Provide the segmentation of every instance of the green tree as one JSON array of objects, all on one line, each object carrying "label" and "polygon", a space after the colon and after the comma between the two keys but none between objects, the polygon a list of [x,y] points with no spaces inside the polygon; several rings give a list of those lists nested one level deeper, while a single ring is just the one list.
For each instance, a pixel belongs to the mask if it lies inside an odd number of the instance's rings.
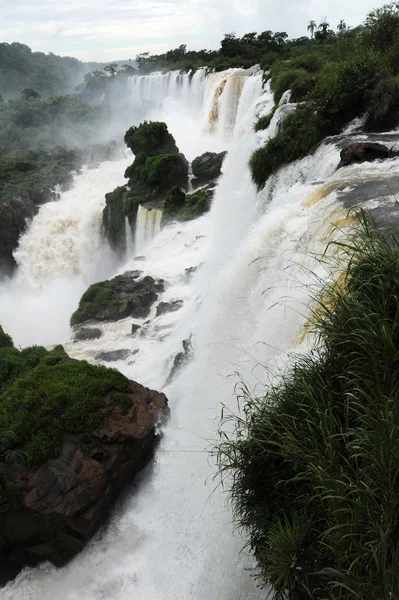
[{"label": "green tree", "polygon": [[347,28],[346,22],[342,19],[341,19],[337,27],[339,34],[342,34],[346,32]]}]

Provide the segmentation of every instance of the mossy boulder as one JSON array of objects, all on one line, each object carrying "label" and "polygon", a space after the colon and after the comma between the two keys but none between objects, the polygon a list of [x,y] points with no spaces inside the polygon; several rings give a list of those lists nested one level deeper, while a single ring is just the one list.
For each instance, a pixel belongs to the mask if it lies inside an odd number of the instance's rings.
[{"label": "mossy boulder", "polygon": [[358,143],[353,143],[342,149],[340,154],[341,160],[338,166],[338,168],[355,164],[377,160],[382,160],[393,157],[398,155],[398,153],[390,151],[385,145],[374,142],[362,142]]},{"label": "mossy boulder", "polygon": [[102,221],[103,225],[103,230],[109,244],[115,253],[120,257],[124,256],[127,247],[126,232],[127,223],[130,228],[130,234],[133,240],[134,234],[136,217],[139,205],[148,199],[146,192],[146,186],[140,183],[131,188],[127,186],[119,186],[112,192],[105,194],[106,204],[103,213]]},{"label": "mossy boulder", "polygon": [[145,165],[145,179],[149,187],[158,192],[166,192],[171,188],[175,186],[186,187],[188,182],[188,164],[185,158],[182,154],[163,154],[147,158]]},{"label": "mossy boulder", "polygon": [[178,188],[172,188],[168,194],[165,200],[161,224],[163,225],[172,220],[183,221],[188,221],[200,216],[209,210],[214,194],[214,185],[212,184],[202,188],[191,194],[185,194]]},{"label": "mossy boulder", "polygon": [[81,299],[78,308],[71,318],[71,326],[90,320],[103,321],[115,321],[129,317],[144,318],[148,316],[152,306],[158,300],[158,294],[164,291],[164,284],[163,280],[156,281],[151,277],[140,278],[141,271],[129,271],[110,280],[97,283],[90,286]]},{"label": "mossy boulder", "polygon": [[118,371],[68,358],[60,347],[51,352],[39,347],[27,348],[22,351],[8,346],[0,348],[0,538],[0,585],[12,578],[25,566],[33,567],[46,559],[58,566],[62,566],[77,554],[103,521],[120,492],[146,464],[150,458],[157,440],[157,421],[167,416],[167,401],[165,396],[129,380]]},{"label": "mossy boulder", "polygon": [[126,144],[132,151],[135,155],[139,163],[143,164],[148,157],[163,154],[178,154],[179,150],[175,142],[174,138],[169,132],[166,123],[162,122],[145,122],[138,126],[134,126],[129,129],[124,136],[124,140]]},{"label": "mossy boulder", "polygon": [[212,152],[207,152],[194,159],[192,166],[193,176],[201,183],[212,181],[218,178],[221,174],[221,167],[227,152],[214,153]]}]

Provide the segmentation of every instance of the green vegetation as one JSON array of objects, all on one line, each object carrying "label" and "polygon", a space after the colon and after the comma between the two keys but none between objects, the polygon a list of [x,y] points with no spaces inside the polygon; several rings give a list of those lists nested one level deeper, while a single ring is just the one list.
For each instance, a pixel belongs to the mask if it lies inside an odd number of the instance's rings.
[{"label": "green vegetation", "polygon": [[251,548],[258,562],[260,584],[272,586],[275,598],[368,599],[397,598],[399,594],[398,558],[399,530],[399,381],[398,359],[399,337],[399,243],[393,235],[380,233],[362,216],[359,232],[338,244],[332,271],[336,275],[338,266],[348,265],[335,284],[322,289],[317,297],[310,321],[318,340],[310,355],[294,357],[294,365],[281,375],[280,384],[269,386],[263,397],[253,397],[244,383],[240,394],[245,403],[241,414],[224,418],[218,456],[221,474],[232,478],[231,497],[237,521],[249,534]]},{"label": "green vegetation", "polygon": [[183,154],[180,153],[173,136],[169,132],[166,124],[162,122],[149,122],[145,121],[138,126],[131,127],[125,134],[125,142],[135,155],[134,163],[126,169],[125,176],[129,180],[126,186],[118,187],[112,192],[106,195],[106,206],[103,212],[103,226],[105,234],[111,246],[118,256],[124,256],[126,249],[126,217],[133,232],[135,227],[136,216],[139,205],[155,198],[161,200],[168,196],[169,190],[176,187],[186,187],[188,180],[188,164]]},{"label": "green vegetation", "polygon": [[283,165],[291,162],[304,156],[317,146],[322,139],[325,131],[323,122],[311,106],[306,105],[299,106],[295,112],[288,115],[284,120],[277,134],[266,143],[266,145],[260,148],[253,153],[250,160],[250,166],[253,180],[260,190],[263,186],[268,178]]},{"label": "green vegetation", "polygon": [[74,58],[57,56],[52,53],[32,52],[28,46],[17,42],[9,44],[4,42],[0,44],[0,93],[6,99],[17,96],[23,91],[33,90],[45,97],[62,94],[68,94],[74,91],[76,85],[82,81],[87,72],[97,67],[99,63],[83,63]]},{"label": "green vegetation", "polygon": [[173,186],[185,187],[188,181],[188,164],[183,155],[177,154],[160,154],[160,155],[147,158],[145,165],[145,178],[149,186],[161,192],[169,190]]},{"label": "green vegetation", "polygon": [[257,132],[262,130],[266,130],[269,126],[275,113],[277,109],[276,105],[268,114],[258,119],[254,126],[254,130]]},{"label": "green vegetation", "polygon": [[165,200],[161,224],[164,225],[169,221],[173,220],[182,221],[188,221],[196,218],[209,211],[214,192],[214,184],[211,184],[191,194],[186,194],[177,187],[171,189],[168,194]]},{"label": "green vegetation", "polygon": [[[282,166],[307,154],[326,136],[338,134],[346,124],[356,117],[368,113],[366,128],[372,131],[382,131],[394,128],[397,124],[399,113],[398,81],[399,71],[399,4],[392,3],[370,13],[363,26],[349,31],[343,21],[338,25],[338,35],[333,32],[325,21],[318,26],[312,20],[308,26],[312,39],[302,45],[294,46],[286,41],[270,67],[271,86],[277,103],[286,89],[291,89],[291,102],[305,102],[306,106],[298,116],[290,115],[283,121],[276,138],[270,140],[252,155],[251,164],[253,179],[259,188],[263,187],[268,178]],[[267,126],[268,119],[264,118],[256,127],[263,128]]]},{"label": "green vegetation", "polygon": [[179,150],[172,135],[168,131],[167,125],[162,122],[148,122],[146,121],[138,126],[131,127],[126,133],[124,137],[125,143],[132,151],[136,157],[137,164],[144,164],[147,158],[163,154],[178,154]]},{"label": "green vegetation", "polygon": [[52,457],[56,457],[61,447],[62,437],[65,432],[80,434],[87,440],[93,430],[101,425],[102,419],[99,409],[103,406],[108,392],[114,390],[124,393],[129,391],[127,379],[117,371],[98,366],[94,366],[82,361],[63,361],[67,356],[61,346],[50,352],[41,347],[26,348],[21,351],[13,347],[4,347],[0,347],[0,462],[4,467],[0,475],[0,503],[2,499],[2,493],[11,469],[5,465],[2,457],[8,453],[18,452],[19,459],[30,465],[38,464]]},{"label": "green vegetation", "polygon": [[114,280],[108,280],[91,285],[83,295],[80,301],[78,309],[73,314],[71,318],[71,325],[72,325],[95,318],[100,311],[108,309],[112,310],[112,293],[114,285]]}]

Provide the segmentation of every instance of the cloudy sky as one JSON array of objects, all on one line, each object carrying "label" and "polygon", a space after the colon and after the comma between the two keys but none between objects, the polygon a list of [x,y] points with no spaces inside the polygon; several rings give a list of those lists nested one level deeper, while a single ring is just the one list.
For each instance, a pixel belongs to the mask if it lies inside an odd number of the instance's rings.
[{"label": "cloudy sky", "polygon": [[185,42],[191,49],[216,48],[224,33],[234,31],[239,35],[252,31],[275,30],[285,30],[291,38],[306,35],[306,26],[309,19],[322,20],[325,16],[334,28],[342,17],[351,26],[359,24],[364,18],[368,11],[383,4],[382,0],[63,0],[0,0],[0,41],[10,42],[17,41],[27,44],[34,50],[72,56],[85,60],[101,61],[134,58],[137,53],[147,51],[156,54]]}]

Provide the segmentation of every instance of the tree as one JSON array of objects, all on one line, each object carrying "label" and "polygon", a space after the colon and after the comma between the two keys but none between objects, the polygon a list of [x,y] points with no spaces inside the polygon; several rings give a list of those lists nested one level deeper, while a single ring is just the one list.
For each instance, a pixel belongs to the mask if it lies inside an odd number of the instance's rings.
[{"label": "tree", "polygon": [[234,57],[239,54],[240,44],[240,40],[236,36],[234,32],[229,33],[225,34],[224,38],[221,42],[221,53],[228,57]]},{"label": "tree", "polygon": [[314,34],[314,39],[320,43],[333,39],[335,36],[334,30],[330,29],[330,25],[325,18],[319,25],[316,32]]},{"label": "tree", "polygon": [[337,29],[340,35],[344,33],[347,29],[347,27],[346,22],[342,19],[341,19],[337,27]]},{"label": "tree", "polygon": [[30,88],[27,88],[22,90],[21,95],[22,99],[27,101],[28,100],[35,99],[39,99],[40,98],[40,94],[34,90]]},{"label": "tree", "polygon": [[105,73],[112,77],[116,75],[117,69],[117,63],[112,63],[110,64],[105,66],[104,69]]},{"label": "tree", "polygon": [[317,28],[316,22],[313,20],[311,20],[308,25],[307,28],[308,31],[310,32],[312,40],[314,37],[314,33]]}]

